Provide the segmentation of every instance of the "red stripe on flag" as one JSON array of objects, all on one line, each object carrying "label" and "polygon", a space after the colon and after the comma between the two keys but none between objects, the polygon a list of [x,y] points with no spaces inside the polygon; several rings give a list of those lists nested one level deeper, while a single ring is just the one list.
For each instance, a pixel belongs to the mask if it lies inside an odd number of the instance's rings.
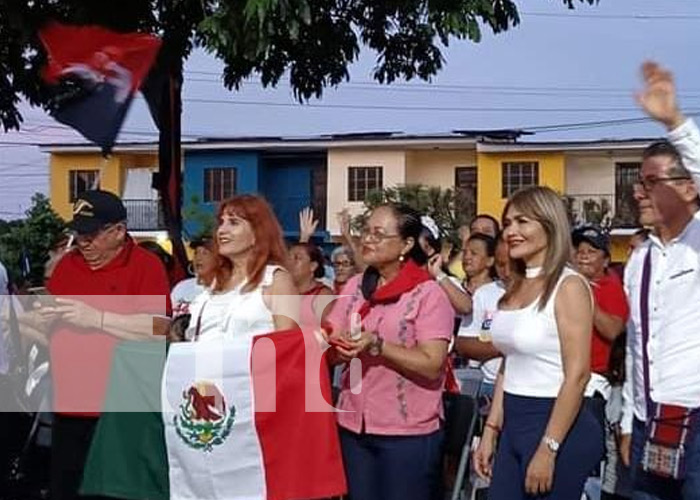
[{"label": "red stripe on flag", "polygon": [[77,65],[83,65],[106,76],[114,71],[109,66],[115,63],[131,72],[131,91],[134,92],[139,89],[157,54],[161,44],[161,40],[152,35],[140,33],[118,33],[99,26],[73,26],[56,23],[51,23],[40,30],[39,36],[47,51],[48,59],[43,76],[48,83],[56,84],[64,75],[66,70]]},{"label": "red stripe on flag", "polygon": [[[320,391],[326,401],[331,401],[331,388],[328,368],[319,366],[320,389],[308,384],[306,366],[307,360],[321,361],[320,350],[307,356],[302,330],[296,329],[256,337],[254,344],[263,339],[271,339],[275,345],[276,397],[276,412],[255,412],[255,424],[261,445],[265,471],[268,500],[283,500],[324,498],[343,495],[347,490],[335,414],[331,412],[306,411],[306,390]],[[260,392],[266,389],[254,383],[255,406],[269,399]],[[310,348],[315,348],[315,342],[308,342]],[[256,374],[256,366],[251,366],[251,372]],[[254,354],[253,364],[258,363]]]}]

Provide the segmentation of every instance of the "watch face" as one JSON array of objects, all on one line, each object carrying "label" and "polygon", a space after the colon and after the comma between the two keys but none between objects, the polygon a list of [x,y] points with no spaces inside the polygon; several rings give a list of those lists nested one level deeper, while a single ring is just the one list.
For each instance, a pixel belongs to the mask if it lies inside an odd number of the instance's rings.
[{"label": "watch face", "polygon": [[549,439],[547,439],[546,443],[549,449],[554,452],[557,452],[559,448],[559,443],[550,437]]}]

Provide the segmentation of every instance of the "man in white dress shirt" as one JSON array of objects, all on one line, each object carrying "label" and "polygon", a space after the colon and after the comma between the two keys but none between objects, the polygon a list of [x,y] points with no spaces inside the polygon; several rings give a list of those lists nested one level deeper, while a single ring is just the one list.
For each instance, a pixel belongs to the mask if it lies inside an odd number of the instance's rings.
[{"label": "man in white dress shirt", "polygon": [[[647,391],[653,403],[700,409],[700,220],[697,201],[700,182],[700,132],[693,121],[684,117],[678,108],[672,74],[655,63],[647,62],[642,68],[645,87],[637,96],[640,105],[648,115],[663,124],[668,129],[668,140],[652,144],[645,152],[635,196],[639,206],[641,224],[653,226],[653,233],[630,257],[625,276],[625,286],[632,312],[628,326],[626,363],[627,377],[623,393],[624,405],[623,411],[621,452],[626,463],[631,463],[634,485],[633,500],[681,499],[686,500],[700,500],[700,432],[691,433],[685,442],[685,475],[678,479],[665,478],[641,467],[646,437],[647,405]],[[647,350],[648,392],[645,386],[642,323],[642,299],[647,300],[648,336]],[[643,276],[647,254],[650,254],[648,292],[642,297]]]}]

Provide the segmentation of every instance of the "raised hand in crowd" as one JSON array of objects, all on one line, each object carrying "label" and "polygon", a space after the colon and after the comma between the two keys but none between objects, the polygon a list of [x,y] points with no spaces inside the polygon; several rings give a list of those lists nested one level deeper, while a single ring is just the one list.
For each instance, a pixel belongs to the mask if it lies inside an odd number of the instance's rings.
[{"label": "raised hand in crowd", "polygon": [[443,273],[443,259],[441,254],[437,253],[429,259],[427,268],[429,272],[433,278],[437,278],[439,276]]},{"label": "raised hand in crowd", "polygon": [[636,100],[642,108],[649,116],[662,123],[670,130],[674,129],[681,125],[685,119],[677,104],[675,84],[672,73],[653,61],[647,61],[642,65],[641,70],[645,88],[636,94]]},{"label": "raised hand in crowd", "polygon": [[314,210],[310,207],[306,207],[299,212],[299,218],[300,234],[299,241],[302,243],[306,243],[310,241],[317,228],[319,221],[314,218]]},{"label": "raised hand in crowd", "polygon": [[350,240],[352,238],[351,231],[351,217],[347,208],[345,208],[337,214],[337,218],[341,233],[341,234],[346,240]]},{"label": "raised hand in crowd", "polygon": [[361,246],[357,238],[353,237],[351,229],[351,220],[352,218],[347,208],[345,208],[336,215],[344,245],[351,249],[353,253],[355,264],[355,269],[359,272],[363,271],[366,267],[362,258]]}]

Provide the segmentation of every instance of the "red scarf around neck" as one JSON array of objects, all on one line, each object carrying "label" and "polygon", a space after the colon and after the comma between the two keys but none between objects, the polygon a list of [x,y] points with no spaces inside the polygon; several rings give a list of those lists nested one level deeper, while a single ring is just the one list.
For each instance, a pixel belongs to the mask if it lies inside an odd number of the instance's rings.
[{"label": "red scarf around neck", "polygon": [[358,311],[362,320],[366,317],[372,307],[379,304],[383,305],[397,302],[403,294],[412,290],[418,285],[424,282],[433,279],[430,274],[411,260],[409,260],[401,267],[397,276],[380,287],[378,287],[379,273],[375,268],[368,267],[363,276],[361,288],[365,301]]}]

